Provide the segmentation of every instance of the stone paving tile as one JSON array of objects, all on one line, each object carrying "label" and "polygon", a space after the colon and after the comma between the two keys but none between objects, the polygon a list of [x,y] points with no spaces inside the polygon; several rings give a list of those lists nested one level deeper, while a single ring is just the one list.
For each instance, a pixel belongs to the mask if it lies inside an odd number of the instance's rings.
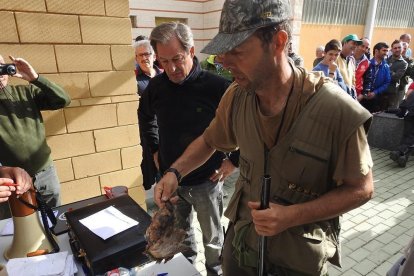
[{"label": "stone paving tile", "polygon": [[368,259],[364,259],[359,262],[361,263],[356,264],[353,268],[354,270],[363,275],[369,275],[367,274],[374,270],[377,265],[377,264]]},{"label": "stone paving tile", "polygon": [[383,247],[383,250],[387,252],[389,256],[393,256],[398,253],[402,252],[402,248],[400,244],[395,242],[395,241],[390,242],[392,243],[385,244],[387,245]]},{"label": "stone paving tile", "polygon": [[[342,259],[343,269],[329,265],[329,276],[384,276],[395,261],[401,256],[401,252],[414,234],[414,160],[409,161],[406,168],[401,168],[390,159],[388,150],[372,149],[372,156],[374,160],[374,181],[375,189],[374,198],[364,205],[343,215],[341,236],[342,244]],[[199,253],[195,266],[200,272],[202,276],[206,275],[203,253]],[[233,186],[224,184],[224,189],[228,194],[224,201],[225,208],[234,190]],[[199,252],[202,247],[201,234],[197,236],[197,244]],[[222,222],[226,227],[229,221],[223,217]],[[194,225],[199,227],[195,218]]]},{"label": "stone paving tile", "polygon": [[360,262],[362,261],[372,254],[370,251],[362,247],[357,249],[356,250],[347,256],[358,262]]},{"label": "stone paving tile", "polygon": [[393,264],[389,262],[385,262],[381,264],[381,265],[376,268],[375,268],[374,272],[378,274],[377,275],[385,276],[387,272]]},{"label": "stone paving tile", "polygon": [[366,249],[371,252],[375,252],[380,249],[384,247],[384,244],[382,242],[375,240],[371,240],[371,241],[364,245],[365,249]]}]

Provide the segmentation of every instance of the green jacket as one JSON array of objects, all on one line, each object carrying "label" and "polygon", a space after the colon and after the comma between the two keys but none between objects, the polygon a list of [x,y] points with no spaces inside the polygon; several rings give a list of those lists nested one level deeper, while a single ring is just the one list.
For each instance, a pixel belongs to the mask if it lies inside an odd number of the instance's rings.
[{"label": "green jacket", "polygon": [[[281,204],[295,204],[313,200],[336,187],[333,178],[334,168],[341,148],[346,140],[362,125],[369,126],[371,115],[354,100],[333,83],[325,83],[310,99],[298,116],[288,132],[275,147],[270,149],[268,157],[268,172],[271,176],[270,202]],[[258,250],[257,245],[258,237],[251,221],[251,211],[248,207],[247,201],[260,201],[261,179],[264,174],[264,143],[252,143],[252,141],[261,141],[256,112],[257,107],[254,93],[240,89],[234,94],[232,114],[233,128],[240,151],[240,176],[236,184],[235,190],[225,214],[233,222],[236,235],[233,244],[240,253],[240,258],[247,265],[257,263],[252,259]],[[278,266],[289,268],[307,275],[322,275],[327,272],[326,261],[340,266],[339,218],[290,228],[280,234],[268,238],[267,261]],[[295,83],[303,82],[306,74],[298,68]]]},{"label": "green jacket", "polygon": [[223,77],[231,81],[233,81],[233,78],[231,72],[223,67],[223,66],[214,62],[214,55],[212,55],[207,58],[200,63],[202,69],[209,71],[215,74]]},{"label": "green jacket", "polygon": [[23,168],[32,176],[49,165],[51,161],[51,151],[46,142],[45,130],[41,110],[54,110],[62,108],[66,106],[70,103],[70,97],[62,88],[40,75],[37,80],[28,85],[6,86],[6,88],[0,91],[0,164],[7,166],[17,166]]}]

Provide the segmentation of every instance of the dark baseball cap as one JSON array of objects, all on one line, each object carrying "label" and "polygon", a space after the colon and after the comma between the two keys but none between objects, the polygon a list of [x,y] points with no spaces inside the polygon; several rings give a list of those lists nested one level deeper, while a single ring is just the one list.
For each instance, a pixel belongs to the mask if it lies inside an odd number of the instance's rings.
[{"label": "dark baseball cap", "polygon": [[291,8],[289,0],[226,0],[223,6],[219,28],[219,32],[204,48],[201,52],[209,54],[219,54],[227,52],[239,45],[253,34],[259,28],[283,22],[291,18]]},{"label": "dark baseball cap", "polygon": [[360,45],[361,43],[362,45],[362,40],[360,40],[356,34],[351,34],[347,35],[346,37],[344,37],[342,41],[346,43],[347,42],[352,40],[353,41],[358,42],[356,43]]}]

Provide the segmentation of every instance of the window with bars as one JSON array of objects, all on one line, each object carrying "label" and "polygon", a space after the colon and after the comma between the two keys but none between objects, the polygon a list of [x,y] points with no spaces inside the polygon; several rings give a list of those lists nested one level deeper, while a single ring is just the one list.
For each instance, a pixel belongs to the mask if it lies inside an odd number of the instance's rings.
[{"label": "window with bars", "polygon": [[380,27],[414,28],[414,0],[395,0],[391,1],[387,0],[378,0],[378,6],[376,12],[375,22],[375,26]]},{"label": "window with bars", "polygon": [[303,11],[302,22],[307,23],[323,24],[342,25],[364,25],[368,7],[369,0],[350,0],[346,1],[340,0],[304,0],[303,5]]},{"label": "window with bars", "polygon": [[[305,23],[321,24],[342,25],[365,25],[365,20],[369,6],[370,0],[349,0],[345,1],[341,0],[304,0],[303,5],[302,22]],[[413,13],[414,7],[414,0],[378,0],[377,5],[375,21],[375,27],[414,28],[414,17]]]}]

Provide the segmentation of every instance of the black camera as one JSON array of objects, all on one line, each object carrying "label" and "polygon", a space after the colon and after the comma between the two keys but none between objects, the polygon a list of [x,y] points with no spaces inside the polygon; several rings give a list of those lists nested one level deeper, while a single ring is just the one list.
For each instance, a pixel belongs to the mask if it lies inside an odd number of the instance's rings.
[{"label": "black camera", "polygon": [[15,64],[0,64],[0,75],[13,75],[17,73],[16,66]]}]

